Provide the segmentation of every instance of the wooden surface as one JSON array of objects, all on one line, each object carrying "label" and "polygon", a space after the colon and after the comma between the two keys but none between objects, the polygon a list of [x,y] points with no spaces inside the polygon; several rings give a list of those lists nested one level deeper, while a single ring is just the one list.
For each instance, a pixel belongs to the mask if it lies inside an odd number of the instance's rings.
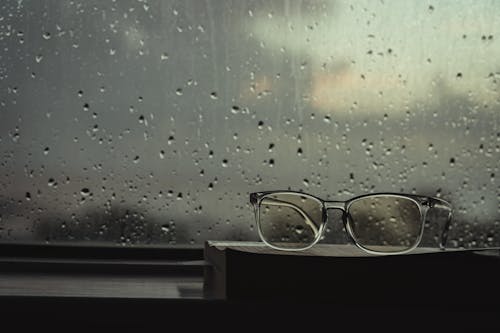
[{"label": "wooden surface", "polygon": [[130,276],[89,274],[82,275],[35,273],[0,273],[0,296],[33,296],[56,297],[82,297],[105,298],[135,298],[168,299],[202,298],[202,289],[203,281],[201,276],[197,277],[188,276],[184,277],[179,276],[175,277],[145,276],[146,275]]},{"label": "wooden surface", "polygon": [[1,244],[0,249],[0,297],[44,297],[118,299],[202,299],[203,267],[205,263],[201,249],[189,248],[143,248],[95,247],[25,245],[13,244]]}]

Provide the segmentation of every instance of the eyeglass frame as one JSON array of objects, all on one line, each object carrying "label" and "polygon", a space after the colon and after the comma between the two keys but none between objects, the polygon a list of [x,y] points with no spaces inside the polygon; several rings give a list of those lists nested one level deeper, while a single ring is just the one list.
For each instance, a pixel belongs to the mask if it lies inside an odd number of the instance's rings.
[{"label": "eyeglass frame", "polygon": [[[447,201],[440,198],[414,194],[387,192],[370,193],[357,196],[345,201],[336,201],[324,200],[308,193],[288,190],[277,190],[275,191],[266,191],[250,193],[250,202],[254,208],[255,217],[259,236],[266,245],[274,249],[284,251],[303,251],[311,248],[321,240],[328,221],[328,216],[327,211],[333,209],[342,211],[342,220],[347,234],[350,240],[360,249],[370,254],[379,255],[394,255],[405,254],[412,251],[419,246],[424,232],[427,212],[432,208],[445,208],[448,212],[448,216],[442,231],[439,246],[440,250],[445,250],[448,233],[450,227],[452,214],[452,205]],[[414,245],[405,250],[392,252],[382,252],[371,250],[363,246],[357,241],[349,222],[350,217],[348,212],[350,207],[355,201],[368,197],[376,197],[378,196],[390,196],[408,199],[416,203],[419,209],[420,217],[420,231],[417,239]],[[261,228],[260,215],[260,204],[266,197],[275,194],[292,194],[309,197],[317,201],[321,204],[322,212],[322,219],[318,234],[312,243],[302,248],[282,248],[269,243],[264,236]],[[299,207],[294,208],[306,213]]]}]

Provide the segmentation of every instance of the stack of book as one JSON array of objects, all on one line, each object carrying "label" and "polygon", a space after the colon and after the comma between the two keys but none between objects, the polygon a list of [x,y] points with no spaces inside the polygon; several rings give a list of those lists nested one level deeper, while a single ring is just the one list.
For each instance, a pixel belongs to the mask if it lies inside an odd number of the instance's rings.
[{"label": "stack of book", "polygon": [[332,303],[340,305],[368,306],[391,305],[424,305],[451,306],[470,305],[477,306],[500,305],[500,251],[496,249],[470,250],[443,250],[427,248],[420,248],[408,254],[398,255],[370,255],[352,245],[317,245],[309,250],[297,252],[288,252],[271,249],[262,243],[246,242],[209,242],[205,245],[205,259],[208,264],[205,268],[204,285],[205,296],[210,298],[239,301],[316,301]]}]

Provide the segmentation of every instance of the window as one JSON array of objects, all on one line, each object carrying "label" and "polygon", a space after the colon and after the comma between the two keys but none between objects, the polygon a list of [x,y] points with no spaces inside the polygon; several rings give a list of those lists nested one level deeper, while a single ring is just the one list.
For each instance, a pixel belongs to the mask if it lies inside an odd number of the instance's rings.
[{"label": "window", "polygon": [[[201,244],[208,239],[254,240],[258,237],[247,195],[252,191],[282,189],[303,190],[324,198],[344,200],[350,196],[376,191],[406,192],[441,196],[453,203],[455,210],[451,246],[499,246],[499,220],[500,99],[499,80],[500,22],[497,18],[500,4],[495,2],[455,1],[232,1],[40,1],[4,0],[0,6],[0,242],[140,244]],[[337,225],[330,225],[327,238],[333,241],[344,241]]]}]

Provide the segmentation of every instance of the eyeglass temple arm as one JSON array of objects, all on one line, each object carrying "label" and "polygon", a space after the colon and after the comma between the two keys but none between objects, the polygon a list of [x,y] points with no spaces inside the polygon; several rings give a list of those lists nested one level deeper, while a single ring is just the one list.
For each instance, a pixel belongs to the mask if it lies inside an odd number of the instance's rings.
[{"label": "eyeglass temple arm", "polygon": [[313,231],[316,235],[319,231],[312,220],[308,215],[307,213],[303,211],[300,207],[294,204],[287,202],[275,199],[269,198],[264,198],[261,202],[261,204],[276,206],[282,206],[291,208],[298,212],[305,220],[306,224],[310,226],[313,230]]},{"label": "eyeglass temple arm", "polygon": [[440,242],[439,247],[444,250],[447,241],[448,233],[451,224],[452,210],[451,204],[444,200],[437,198],[432,197],[429,202],[430,208],[437,208],[446,210],[448,214],[447,215],[447,219],[444,226],[443,230],[441,234],[441,238]]}]

